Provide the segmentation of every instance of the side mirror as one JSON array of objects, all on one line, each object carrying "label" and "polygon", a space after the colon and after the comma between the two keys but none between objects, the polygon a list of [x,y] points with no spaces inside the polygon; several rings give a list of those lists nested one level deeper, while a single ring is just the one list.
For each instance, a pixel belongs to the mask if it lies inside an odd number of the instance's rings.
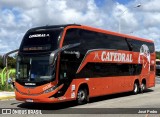
[{"label": "side mirror", "polygon": [[80,45],[80,43],[74,43],[76,44],[71,44],[64,46],[61,48],[59,48],[54,51],[50,54],[49,63],[50,65],[54,65],[56,61],[58,54],[63,51],[67,49],[69,49]]},{"label": "side mirror", "polygon": [[11,51],[3,55],[3,66],[6,66],[7,62],[7,58],[9,55],[19,51],[19,49],[18,49]]}]

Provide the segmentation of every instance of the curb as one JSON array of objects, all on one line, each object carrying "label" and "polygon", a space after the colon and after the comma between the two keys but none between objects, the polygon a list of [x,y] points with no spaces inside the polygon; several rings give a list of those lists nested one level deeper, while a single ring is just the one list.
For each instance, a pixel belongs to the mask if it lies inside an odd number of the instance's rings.
[{"label": "curb", "polygon": [[0,101],[5,100],[11,99],[15,99],[15,96],[3,96],[5,97],[0,97]]}]

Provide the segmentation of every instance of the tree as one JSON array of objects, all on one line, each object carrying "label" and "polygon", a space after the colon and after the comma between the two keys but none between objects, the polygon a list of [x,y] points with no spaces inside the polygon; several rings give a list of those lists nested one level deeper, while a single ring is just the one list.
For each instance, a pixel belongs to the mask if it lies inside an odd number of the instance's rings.
[{"label": "tree", "polygon": [[3,69],[4,68],[3,64],[3,60],[1,54],[0,57],[0,69]]},{"label": "tree", "polygon": [[[7,59],[8,63],[8,68],[15,68],[16,66],[16,58],[11,56],[10,55]],[[1,54],[0,57],[0,69],[3,69],[4,68],[3,63],[3,58]]]},{"label": "tree", "polygon": [[7,58],[8,62],[8,67],[11,68],[15,68],[16,66],[16,59],[13,57],[8,56],[10,57]]},{"label": "tree", "polygon": [[156,59],[160,59],[160,52],[158,50],[156,53]]}]

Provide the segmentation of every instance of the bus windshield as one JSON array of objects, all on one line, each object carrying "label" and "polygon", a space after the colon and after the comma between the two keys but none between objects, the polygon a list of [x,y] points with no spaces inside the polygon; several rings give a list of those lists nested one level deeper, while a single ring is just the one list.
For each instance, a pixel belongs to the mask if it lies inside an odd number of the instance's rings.
[{"label": "bus windshield", "polygon": [[55,77],[53,66],[50,66],[49,63],[49,56],[45,56],[31,57],[20,57],[19,55],[17,62],[17,79],[27,81],[44,81],[44,80],[46,81],[54,79]]},{"label": "bus windshield", "polygon": [[56,49],[58,45],[58,40],[60,39],[60,35],[62,31],[62,29],[54,29],[52,30],[45,30],[35,31],[31,31],[27,33],[26,34],[23,39],[20,49],[21,52],[36,52],[34,53],[41,52],[45,52],[52,51]]}]

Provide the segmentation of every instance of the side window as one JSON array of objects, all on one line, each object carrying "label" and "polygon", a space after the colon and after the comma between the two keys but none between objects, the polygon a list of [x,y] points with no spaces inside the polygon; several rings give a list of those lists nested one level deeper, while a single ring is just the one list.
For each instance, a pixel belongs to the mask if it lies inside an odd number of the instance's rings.
[{"label": "side window", "polygon": [[85,30],[81,30],[80,32],[81,40],[82,45],[83,43],[83,47],[85,50],[96,49],[112,49],[123,50],[127,50],[128,52],[129,48],[125,39],[125,38],[117,36],[111,35],[95,32]]},{"label": "side window", "polygon": [[96,43],[97,45],[96,40],[96,33],[94,32],[83,30],[82,30],[80,34],[81,36],[81,42],[83,46],[84,51],[85,50],[96,49]]},{"label": "side window", "polygon": [[136,52],[140,52],[140,49],[143,44],[147,45],[149,49],[150,53],[151,53],[155,52],[154,43],[151,43],[137,40],[129,39],[128,38],[129,42],[133,45],[133,51]]},{"label": "side window", "polygon": [[78,29],[68,29],[66,32],[66,34],[64,38],[63,46],[66,45],[70,44],[79,43],[80,42],[79,37],[79,35],[78,31],[79,33]]},{"label": "side window", "polygon": [[112,49],[123,50],[129,51],[129,48],[126,41],[124,37],[121,37],[112,35],[108,35],[108,41],[107,39],[108,45],[107,43],[108,49]]},{"label": "side window", "polygon": [[140,74],[142,69],[142,65],[132,64],[125,64],[109,63],[100,63],[92,62],[88,62],[84,68],[79,72],[81,73],[76,74],[75,78],[76,77],[103,77],[118,76],[129,76],[138,75]]},{"label": "side window", "polygon": [[150,52],[151,53],[155,52],[155,50],[154,43],[148,43],[148,45]]},{"label": "side window", "polygon": [[139,52],[140,50],[141,45],[140,41],[135,40],[131,39],[127,39],[131,46],[132,46],[132,50],[135,52]]}]

